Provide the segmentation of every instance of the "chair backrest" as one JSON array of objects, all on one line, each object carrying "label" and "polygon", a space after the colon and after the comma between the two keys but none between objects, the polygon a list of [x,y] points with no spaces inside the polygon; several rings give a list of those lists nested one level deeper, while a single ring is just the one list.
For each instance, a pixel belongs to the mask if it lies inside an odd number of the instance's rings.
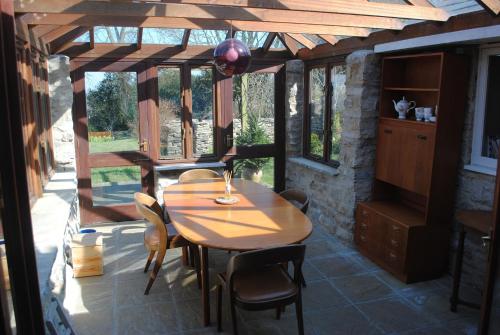
[{"label": "chair backrest", "polygon": [[152,210],[162,218],[162,221],[164,218],[164,214],[162,208],[159,204],[156,199],[152,197],[147,194],[139,192],[135,192],[137,193],[134,193],[134,200],[137,205],[137,202],[151,209]]},{"label": "chair backrest", "polygon": [[[159,231],[160,241],[160,245],[166,245],[168,238],[168,234],[166,226],[163,217],[161,208],[155,199],[143,193],[137,192],[134,195],[134,200],[136,207],[137,212],[146,220],[155,226],[155,228]],[[152,198],[153,202],[150,202]]]},{"label": "chair backrest", "polygon": [[180,175],[178,179],[179,183],[185,183],[193,180],[206,179],[220,178],[221,176],[215,171],[208,169],[193,169],[184,172]]},{"label": "chair backrest", "polygon": [[300,190],[296,189],[290,189],[280,192],[280,196],[293,203],[295,202],[299,204],[300,204],[300,206],[296,206],[305,214],[306,214],[308,209],[309,203],[309,199],[306,193]]},{"label": "chair backrest", "polygon": [[305,245],[301,244],[293,244],[295,245],[290,245],[264,249],[252,251],[244,252],[234,256],[229,260],[226,273],[230,288],[232,288],[232,280],[234,275],[240,272],[253,271],[267,267],[285,264],[292,262],[294,266],[294,282],[299,283],[302,264],[304,260],[305,250]]}]

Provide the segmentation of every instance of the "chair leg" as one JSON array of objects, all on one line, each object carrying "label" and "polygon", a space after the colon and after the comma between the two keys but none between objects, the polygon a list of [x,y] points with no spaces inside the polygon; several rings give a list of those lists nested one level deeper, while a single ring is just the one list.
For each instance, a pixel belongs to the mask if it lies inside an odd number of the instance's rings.
[{"label": "chair leg", "polygon": [[156,252],[156,251],[151,250],[149,255],[144,269],[144,273],[146,273],[147,272],[152,261]]},{"label": "chair leg", "polygon": [[305,288],[307,287],[304,277],[302,272],[300,272],[300,279],[302,287]]},{"label": "chair leg", "polygon": [[153,284],[162,265],[163,261],[166,251],[161,252],[159,251],[155,261],[155,265],[153,270],[150,275],[150,278],[148,283],[144,295],[148,295],[151,288]]},{"label": "chair leg", "polygon": [[188,248],[189,247],[185,246],[183,247],[182,248],[182,262],[183,266],[188,266],[189,255],[188,252]]},{"label": "chair leg", "polygon": [[238,335],[237,322],[237,318],[236,309],[233,301],[231,299],[230,304],[231,312],[231,316],[233,328],[233,335]]},{"label": "chair leg", "polygon": [[194,246],[190,245],[188,248],[189,252],[189,266],[191,267],[195,267],[195,261]]},{"label": "chair leg", "polygon": [[191,248],[194,260],[194,265],[196,273],[198,285],[198,288],[201,289],[201,274],[200,255],[199,248],[197,245],[193,245]]},{"label": "chair leg", "polygon": [[217,288],[217,331],[220,332],[222,331],[222,285],[218,285]]},{"label": "chair leg", "polygon": [[299,292],[296,302],[296,315],[298,323],[298,329],[299,335],[304,335],[303,312],[302,314],[302,302],[301,293]]}]

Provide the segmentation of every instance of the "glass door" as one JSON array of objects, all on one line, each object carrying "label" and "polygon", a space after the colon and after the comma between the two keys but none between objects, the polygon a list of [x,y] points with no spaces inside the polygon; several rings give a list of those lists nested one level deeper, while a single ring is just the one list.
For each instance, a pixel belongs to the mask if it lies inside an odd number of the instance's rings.
[{"label": "glass door", "polygon": [[279,146],[284,146],[284,95],[282,91],[283,70],[281,66],[267,67],[258,67],[242,75],[233,77],[232,132],[230,143],[232,147],[227,156],[231,156],[233,171],[236,177],[254,181],[279,191],[284,187],[284,156],[285,148]]},{"label": "glass door", "polygon": [[109,64],[91,63],[74,72],[75,106],[78,116],[77,143],[77,163],[78,185],[82,223],[131,220],[138,218],[133,203],[133,193],[138,192],[146,192],[151,183],[151,167],[148,128],[148,100],[146,96],[146,74],[144,66],[119,63]]}]

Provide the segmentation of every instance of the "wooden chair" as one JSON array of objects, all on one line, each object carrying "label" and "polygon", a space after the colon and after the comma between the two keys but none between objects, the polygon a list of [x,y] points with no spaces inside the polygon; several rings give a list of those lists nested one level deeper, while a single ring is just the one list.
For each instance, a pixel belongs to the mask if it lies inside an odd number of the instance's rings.
[{"label": "wooden chair", "polygon": [[144,233],[144,242],[145,246],[149,252],[149,255],[144,270],[146,274],[156,253],[155,264],[144,294],[148,295],[153,284],[162,265],[167,249],[180,248],[188,248],[194,256],[194,261],[199,286],[201,282],[199,255],[199,250],[197,246],[191,244],[179,234],[171,224],[165,224],[163,217],[163,212],[161,207],[155,199],[144,193],[136,192],[134,198],[136,208],[139,214],[152,225],[147,228]]},{"label": "wooden chair", "polygon": [[220,178],[221,176],[216,172],[212,170],[208,169],[193,169],[183,172],[179,177],[178,182],[180,183],[184,183],[195,180],[203,179],[207,179]]},{"label": "wooden chair", "polygon": [[[234,335],[237,335],[237,319],[235,306],[248,310],[257,310],[276,309],[279,320],[282,308],[287,305],[295,303],[299,334],[304,335],[302,308],[301,287],[300,281],[302,265],[305,253],[305,246],[299,244],[291,245],[254,251],[246,252],[233,256],[228,263],[226,272],[218,275],[220,283],[217,288],[217,323],[218,331],[222,331],[222,292],[224,287],[228,294]],[[282,265],[292,261],[294,268],[293,279]]]},{"label": "wooden chair", "polygon": [[306,214],[308,209],[309,203],[309,199],[307,195],[302,191],[297,189],[289,189],[279,193],[280,195],[281,196],[293,204],[297,207],[305,214]]}]

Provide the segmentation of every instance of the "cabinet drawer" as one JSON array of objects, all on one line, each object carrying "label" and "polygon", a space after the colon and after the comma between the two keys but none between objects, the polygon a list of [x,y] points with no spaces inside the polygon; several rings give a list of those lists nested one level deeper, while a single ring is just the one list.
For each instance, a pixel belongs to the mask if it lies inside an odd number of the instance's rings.
[{"label": "cabinet drawer", "polygon": [[387,265],[388,266],[394,270],[400,272],[404,272],[405,258],[404,254],[402,252],[389,248],[384,248],[383,256],[384,260]]},{"label": "cabinet drawer", "polygon": [[381,242],[385,234],[385,226],[377,219],[378,215],[372,210],[362,205],[359,205],[356,211],[356,231],[358,235],[362,234],[369,239],[374,241]]}]

